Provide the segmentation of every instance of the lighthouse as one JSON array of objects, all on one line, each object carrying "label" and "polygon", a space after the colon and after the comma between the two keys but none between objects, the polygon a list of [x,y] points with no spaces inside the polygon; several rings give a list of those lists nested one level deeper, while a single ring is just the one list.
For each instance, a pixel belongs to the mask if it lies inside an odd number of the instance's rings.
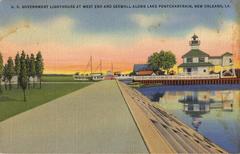
[{"label": "lighthouse", "polygon": [[198,36],[194,34],[189,42],[189,45],[191,49],[187,53],[182,56],[183,61],[184,62],[177,67],[182,68],[183,72],[184,73],[188,75],[207,75],[215,73],[220,73],[222,77],[227,76],[227,77],[231,76],[235,77],[235,70],[233,66],[232,56],[234,56],[229,52],[225,52],[224,54],[217,56],[211,56],[206,52],[205,52],[200,49],[200,45],[201,43]]},{"label": "lighthouse", "polygon": [[195,33],[192,37],[192,39],[189,43],[189,44],[191,47],[191,49],[199,49],[200,43],[200,41],[197,35]]}]

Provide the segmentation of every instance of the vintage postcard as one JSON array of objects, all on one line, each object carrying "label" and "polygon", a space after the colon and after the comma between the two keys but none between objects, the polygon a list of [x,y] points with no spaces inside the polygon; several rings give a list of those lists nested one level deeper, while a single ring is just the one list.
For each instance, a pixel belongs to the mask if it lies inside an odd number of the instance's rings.
[{"label": "vintage postcard", "polygon": [[164,153],[240,153],[240,0],[234,0],[0,0],[0,153]]}]

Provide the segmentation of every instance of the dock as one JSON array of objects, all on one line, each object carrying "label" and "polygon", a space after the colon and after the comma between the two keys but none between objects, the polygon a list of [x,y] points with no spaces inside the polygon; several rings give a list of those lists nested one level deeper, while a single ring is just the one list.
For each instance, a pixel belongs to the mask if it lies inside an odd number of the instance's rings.
[{"label": "dock", "polygon": [[162,109],[154,107],[150,100],[134,89],[121,82],[114,80],[109,81],[101,81],[62,97],[43,105],[10,118],[0,123],[0,152],[3,153],[227,153],[226,151],[180,121],[175,117]]}]

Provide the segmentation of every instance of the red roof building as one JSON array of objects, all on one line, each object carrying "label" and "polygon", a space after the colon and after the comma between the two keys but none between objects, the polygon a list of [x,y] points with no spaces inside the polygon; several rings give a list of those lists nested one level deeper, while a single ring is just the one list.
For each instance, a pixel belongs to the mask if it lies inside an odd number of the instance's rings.
[{"label": "red roof building", "polygon": [[138,72],[137,71],[136,75],[141,76],[148,76],[155,75],[155,73],[153,71],[149,70],[143,70]]}]

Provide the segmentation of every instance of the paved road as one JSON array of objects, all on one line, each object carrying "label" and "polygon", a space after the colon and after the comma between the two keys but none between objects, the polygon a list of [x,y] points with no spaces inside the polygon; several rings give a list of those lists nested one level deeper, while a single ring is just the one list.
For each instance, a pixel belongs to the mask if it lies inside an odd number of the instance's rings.
[{"label": "paved road", "polygon": [[14,153],[19,152],[24,153],[28,153],[32,152],[37,153],[60,153],[84,153],[88,152],[97,153],[146,153],[148,152],[139,132],[130,113],[115,81],[103,81],[94,84],[41,106],[26,112],[18,115],[0,123],[0,152]]}]

